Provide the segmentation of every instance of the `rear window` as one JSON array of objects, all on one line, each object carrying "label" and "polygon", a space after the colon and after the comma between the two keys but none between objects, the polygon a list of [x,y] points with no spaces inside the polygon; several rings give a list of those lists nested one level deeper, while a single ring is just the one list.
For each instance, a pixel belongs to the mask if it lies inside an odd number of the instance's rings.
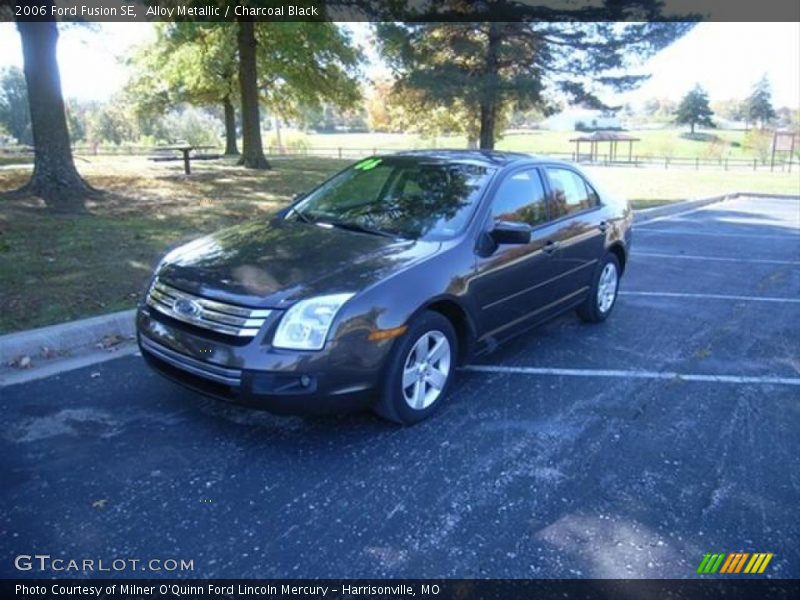
[{"label": "rear window", "polygon": [[551,188],[550,209],[552,217],[556,218],[598,206],[599,200],[597,194],[580,175],[570,170],[556,167],[547,167],[546,172]]}]

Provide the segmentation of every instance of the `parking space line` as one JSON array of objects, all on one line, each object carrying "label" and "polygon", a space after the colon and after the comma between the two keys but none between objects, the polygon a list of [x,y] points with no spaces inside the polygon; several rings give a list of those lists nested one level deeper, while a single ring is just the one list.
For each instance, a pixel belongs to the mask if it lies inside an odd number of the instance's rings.
[{"label": "parking space line", "polygon": [[672,259],[699,260],[706,261],[716,261],[740,263],[775,264],[778,265],[796,265],[800,266],[800,261],[777,260],[763,259],[736,258],[677,254],[669,254],[642,252],[635,251],[631,255],[632,259],[640,256],[645,257],[650,257]]},{"label": "parking space line", "polygon": [[643,225],[634,228],[635,234],[646,233],[654,234],[703,236],[712,237],[725,237],[771,239],[774,240],[794,240],[792,239],[800,240],[800,232],[782,235],[766,234],[725,233],[678,230],[646,229]]},{"label": "parking space line", "polygon": [[656,371],[630,370],[545,368],[480,365],[466,365],[460,369],[467,372],[485,373],[495,373],[533,375],[547,375],[562,376],[620,378],[674,380],[701,382],[745,384],[780,385],[800,386],[800,378],[765,376],[716,375]]},{"label": "parking space line", "polygon": [[664,216],[652,218],[645,221],[639,225],[635,225],[637,228],[646,225],[662,221],[675,220],[680,220],[679,218],[690,214],[702,211],[711,206],[715,206],[721,203],[728,201],[728,199],[721,199],[718,201],[710,204],[689,209],[677,213],[664,215]]},{"label": "parking space line", "polygon": [[625,296],[666,297],[681,298],[697,298],[745,301],[753,301],[783,303],[800,303],[800,298],[765,297],[716,294],[692,293],[662,292],[628,291],[620,291],[618,295]]}]

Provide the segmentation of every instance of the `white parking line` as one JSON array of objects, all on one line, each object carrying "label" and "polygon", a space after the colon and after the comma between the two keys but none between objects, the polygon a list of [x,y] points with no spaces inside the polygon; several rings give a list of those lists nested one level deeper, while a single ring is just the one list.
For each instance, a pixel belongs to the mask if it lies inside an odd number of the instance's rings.
[{"label": "white parking line", "polygon": [[651,257],[671,259],[678,259],[727,262],[744,263],[770,264],[783,265],[796,265],[800,266],[800,261],[777,260],[763,259],[737,258],[707,256],[676,254],[669,254],[642,252],[635,251],[631,254],[631,258],[635,258],[640,256],[645,257]]},{"label": "white parking line", "polygon": [[686,235],[716,237],[725,237],[771,239],[782,240],[782,239],[793,240],[800,240],[800,231],[796,234],[792,233],[784,235],[762,234],[729,233],[707,232],[680,230],[645,229],[644,226],[634,227],[635,234],[645,233],[673,235]]},{"label": "white parking line", "polygon": [[662,221],[675,220],[679,220],[680,217],[690,214],[702,211],[710,207],[729,201],[730,200],[724,198],[712,203],[694,208],[693,208],[680,212],[666,215],[649,219],[636,226],[637,228],[646,225]]},{"label": "white parking line", "polygon": [[618,295],[626,296],[663,297],[712,299],[746,301],[753,301],[783,303],[800,303],[800,298],[765,297],[716,294],[690,293],[660,292],[628,291],[620,291]]},{"label": "white parking line", "polygon": [[696,382],[704,382],[746,384],[783,385],[800,386],[800,378],[765,376],[745,376],[698,374],[654,371],[630,370],[581,369],[518,367],[482,365],[466,365],[460,370],[481,373],[493,373],[587,377],[624,378],[644,379],[677,380]]}]

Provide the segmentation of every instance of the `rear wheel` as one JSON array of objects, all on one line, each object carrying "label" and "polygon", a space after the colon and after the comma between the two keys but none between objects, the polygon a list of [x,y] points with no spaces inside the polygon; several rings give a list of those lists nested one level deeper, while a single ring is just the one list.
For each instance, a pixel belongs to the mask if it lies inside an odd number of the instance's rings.
[{"label": "rear wheel", "polygon": [[609,316],[615,304],[618,290],[620,269],[617,257],[612,253],[608,253],[599,263],[595,272],[589,295],[577,310],[581,319],[588,322],[602,322]]},{"label": "rear wheel", "polygon": [[448,391],[453,378],[458,354],[456,334],[450,320],[438,313],[429,310],[412,322],[408,330],[389,358],[389,363],[380,401],[375,408],[376,412],[383,417],[402,424],[412,424],[424,419],[435,411]]}]

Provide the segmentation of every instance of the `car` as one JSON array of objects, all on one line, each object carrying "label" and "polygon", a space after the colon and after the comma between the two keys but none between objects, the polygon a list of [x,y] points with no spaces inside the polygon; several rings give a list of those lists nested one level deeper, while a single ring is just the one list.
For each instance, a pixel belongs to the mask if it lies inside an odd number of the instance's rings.
[{"label": "car", "polygon": [[461,364],[493,349],[503,341],[572,309],[587,322],[603,322],[612,312],[633,236],[630,204],[601,190],[577,165],[522,153],[469,150],[430,150],[375,156],[359,161],[295,200],[274,216],[234,226],[176,248],[160,260],[137,311],[137,336],[142,356],[157,372],[206,395],[281,414],[312,414],[372,408],[379,415],[404,425],[418,422],[440,408]]}]

